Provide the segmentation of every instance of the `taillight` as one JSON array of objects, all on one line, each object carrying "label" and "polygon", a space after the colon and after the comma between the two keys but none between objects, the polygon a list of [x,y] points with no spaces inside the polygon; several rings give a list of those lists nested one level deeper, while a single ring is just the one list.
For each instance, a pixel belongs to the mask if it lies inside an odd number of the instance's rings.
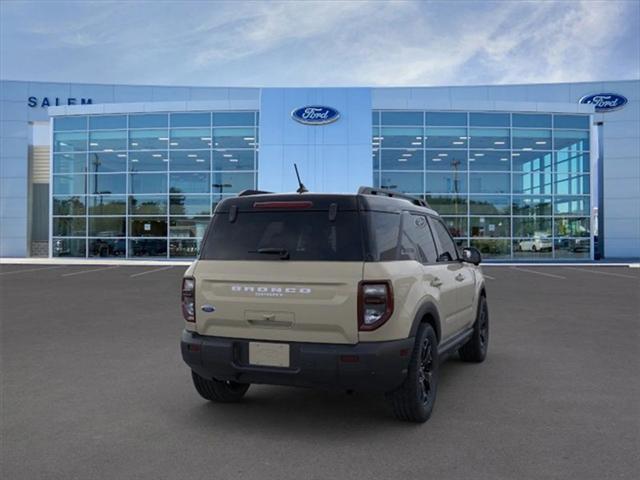
[{"label": "taillight", "polygon": [[195,322],[195,279],[192,277],[184,277],[182,283],[182,289],[181,302],[182,312],[184,319],[188,322]]},{"label": "taillight", "polygon": [[368,331],[377,329],[389,319],[393,312],[393,294],[391,282],[387,280],[381,281],[372,281],[360,282],[359,286],[358,301],[358,314],[359,330],[364,331]]}]

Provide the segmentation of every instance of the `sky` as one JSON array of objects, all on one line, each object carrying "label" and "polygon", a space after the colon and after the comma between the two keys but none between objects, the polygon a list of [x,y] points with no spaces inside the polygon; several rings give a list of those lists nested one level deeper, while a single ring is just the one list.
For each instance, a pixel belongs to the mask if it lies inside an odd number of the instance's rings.
[{"label": "sky", "polygon": [[630,79],[640,78],[640,0],[486,1],[232,1],[123,1],[77,2],[0,0],[0,79],[102,83],[226,86],[366,86],[508,84]]}]

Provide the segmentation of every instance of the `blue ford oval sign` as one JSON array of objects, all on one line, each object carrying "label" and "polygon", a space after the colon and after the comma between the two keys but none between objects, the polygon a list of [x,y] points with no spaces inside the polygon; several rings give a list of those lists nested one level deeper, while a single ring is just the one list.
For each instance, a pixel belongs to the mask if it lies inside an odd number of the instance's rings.
[{"label": "blue ford oval sign", "polygon": [[602,113],[617,110],[623,107],[628,102],[627,98],[619,94],[607,93],[602,93],[598,94],[594,94],[585,96],[580,99],[579,103],[584,104],[593,104],[595,108],[595,112]]},{"label": "blue ford oval sign", "polygon": [[296,109],[291,112],[291,117],[295,120],[303,124],[310,125],[324,125],[332,123],[339,119],[340,113],[334,108],[323,106],[311,105],[313,106],[306,106]]}]

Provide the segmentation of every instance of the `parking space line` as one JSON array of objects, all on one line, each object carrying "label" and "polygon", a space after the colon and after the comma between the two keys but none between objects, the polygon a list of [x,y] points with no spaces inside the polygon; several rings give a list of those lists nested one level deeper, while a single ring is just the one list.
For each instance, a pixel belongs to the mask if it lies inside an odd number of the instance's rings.
[{"label": "parking space line", "polygon": [[145,271],[130,275],[131,278],[136,277],[147,274],[165,270],[171,269],[174,267],[172,266],[167,266],[159,268]]},{"label": "parking space line", "polygon": [[57,266],[53,266],[40,268],[33,268],[29,269],[17,270],[6,272],[0,272],[0,275],[4,275],[20,273],[33,272],[43,270],[47,270],[54,269],[63,268],[62,264]]},{"label": "parking space line", "polygon": [[486,278],[490,279],[491,280],[495,280],[495,278],[483,272],[483,276]]},{"label": "parking space line", "polygon": [[566,280],[566,277],[564,277],[559,275],[542,272],[537,271],[518,267],[511,267],[511,269],[536,274],[553,278],[561,279]]},{"label": "parking space line", "polygon": [[60,276],[65,277],[66,277],[83,274],[112,269],[119,268],[119,266],[110,266],[108,267],[100,268],[88,270],[82,270],[82,271],[67,273]]},{"label": "parking space line", "polygon": [[604,272],[600,270],[602,269],[594,269],[594,270],[578,268],[574,267],[564,267],[564,268],[577,271],[603,275],[608,276],[612,276],[624,278],[639,279],[640,279],[640,277],[635,276],[609,272]]}]

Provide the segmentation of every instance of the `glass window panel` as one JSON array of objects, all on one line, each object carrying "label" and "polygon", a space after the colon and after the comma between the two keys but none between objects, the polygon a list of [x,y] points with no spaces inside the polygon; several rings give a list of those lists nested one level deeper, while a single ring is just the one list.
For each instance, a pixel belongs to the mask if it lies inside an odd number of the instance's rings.
[{"label": "glass window panel", "polygon": [[585,172],[590,172],[590,157],[588,153],[579,153],[572,151],[560,151],[556,153],[556,160],[555,171],[562,173]]},{"label": "glass window panel", "polygon": [[143,128],[164,127],[168,127],[168,118],[167,114],[142,114],[138,115],[129,115],[129,128]]},{"label": "glass window panel", "polygon": [[425,146],[432,148],[465,148],[467,144],[468,136],[466,128],[449,128],[427,127],[425,130]]},{"label": "glass window panel", "polygon": [[523,174],[513,173],[513,193],[518,194],[528,194],[533,195],[548,194],[552,194],[552,175],[548,173],[533,172]]},{"label": "glass window panel", "polygon": [[[467,174],[458,172],[428,172],[426,176],[425,192],[430,193],[450,193],[452,194],[467,193]],[[421,180],[420,178],[415,178],[416,181]]]},{"label": "glass window panel", "polygon": [[475,237],[510,237],[510,217],[499,217],[481,216],[479,217],[470,217],[470,236]]},{"label": "glass window panel", "polygon": [[510,119],[508,113],[470,113],[470,125],[473,126],[501,127],[510,127]]},{"label": "glass window panel", "polygon": [[58,117],[54,118],[54,131],[84,130],[86,130],[87,126],[87,116],[68,116],[66,117]]},{"label": "glass window panel", "polygon": [[554,243],[555,247],[555,259],[587,259],[591,258],[590,247],[590,240],[587,236],[582,238],[568,238],[556,239]]},{"label": "glass window panel", "polygon": [[94,237],[124,237],[126,234],[126,221],[124,216],[117,217],[89,217],[89,236]]},{"label": "glass window panel", "polygon": [[87,151],[87,132],[62,132],[60,133],[54,133],[53,138],[54,148],[54,152],[66,152],[71,153],[77,151]]},{"label": "glass window panel", "polygon": [[187,129],[171,129],[171,136],[169,145],[171,149],[208,149],[212,146],[211,131],[207,128],[191,128]]},{"label": "glass window panel", "polygon": [[55,257],[86,257],[86,243],[85,239],[76,239],[56,238],[52,238],[52,255]]},{"label": "glass window panel", "polygon": [[157,171],[166,171],[168,167],[168,155],[166,151],[135,151],[129,153],[129,170],[132,172]]},{"label": "glass window panel", "polygon": [[467,218],[463,217],[442,217],[442,219],[449,231],[453,237],[464,237],[468,236],[467,222]]},{"label": "glass window panel", "polygon": [[513,141],[513,149],[532,150],[547,150],[551,148],[551,130],[531,129],[513,129],[512,133]]},{"label": "glass window panel", "polygon": [[445,170],[449,171],[462,170],[467,170],[467,154],[466,150],[455,150],[433,149],[425,151],[425,166],[426,170]]},{"label": "glass window panel", "polygon": [[469,153],[469,170],[476,171],[508,171],[510,168],[510,157],[509,152],[471,150]]},{"label": "glass window panel", "polygon": [[250,126],[255,125],[254,112],[213,112],[213,126]]},{"label": "glass window panel", "polygon": [[194,150],[192,151],[171,151],[169,166],[170,170],[175,171],[210,171],[210,151],[206,150]]},{"label": "glass window panel", "polygon": [[[379,140],[383,148],[413,148],[420,149],[423,144],[423,129],[420,127],[382,127],[380,130],[380,135]],[[374,144],[376,143],[374,136]]]},{"label": "glass window panel", "polygon": [[210,195],[170,195],[170,215],[210,215]]},{"label": "glass window panel", "polygon": [[214,150],[212,153],[212,170],[254,170],[256,169],[254,157],[255,154],[253,150]]},{"label": "glass window panel", "polygon": [[554,202],[554,209],[555,215],[589,215],[590,209],[590,196],[556,196]]},{"label": "glass window panel", "polygon": [[209,223],[210,219],[209,217],[192,217],[188,218],[172,217],[170,220],[170,237],[193,237],[202,238]]},{"label": "glass window panel", "polygon": [[378,125],[380,122],[380,112],[376,111],[372,112],[372,124],[374,125]]},{"label": "glass window panel", "polygon": [[542,216],[547,215],[551,215],[551,211],[552,197],[548,196],[513,196],[512,201],[513,215]]},{"label": "glass window panel", "polygon": [[115,153],[91,152],[89,155],[89,168],[91,172],[101,173],[120,172],[125,172],[126,170],[127,153]]},{"label": "glass window panel", "polygon": [[554,115],[554,128],[583,129],[590,129],[589,121],[590,123],[589,116],[585,115]]},{"label": "glass window panel", "polygon": [[441,215],[466,215],[467,211],[467,196],[428,195],[426,199],[430,207],[436,211]]},{"label": "glass window panel", "polygon": [[469,197],[469,208],[471,214],[498,215],[509,215],[511,212],[511,200],[510,196],[499,196],[491,195],[479,196],[475,195]]},{"label": "glass window panel", "polygon": [[129,255],[133,257],[167,257],[167,242],[163,239],[138,239],[129,241]]},{"label": "glass window panel", "polygon": [[129,236],[136,237],[166,237],[167,233],[167,222],[166,217],[129,217],[130,227],[129,232]]},{"label": "glass window panel", "polygon": [[214,194],[212,197],[212,207],[211,211],[214,212],[217,205],[224,199],[234,195],[220,195]]},{"label": "glass window panel", "polygon": [[129,196],[129,215],[165,215],[167,212],[167,198],[165,195],[159,196],[152,196],[141,195],[137,196]]},{"label": "glass window panel", "polygon": [[195,257],[199,254],[201,239],[180,239],[178,240],[171,240],[169,247],[170,248],[169,253],[170,257]]},{"label": "glass window panel", "polygon": [[62,154],[53,154],[53,173],[63,173],[78,174],[86,172],[86,167],[87,153],[62,153]]},{"label": "glass window panel", "polygon": [[126,254],[126,239],[117,239],[102,238],[98,239],[89,239],[89,257],[124,257]]},{"label": "glass window panel", "polygon": [[53,196],[53,215],[85,215],[85,196]]},{"label": "glass window panel", "polygon": [[582,175],[578,175],[556,174],[555,193],[562,195],[588,195],[590,192],[590,177],[588,174]]},{"label": "glass window panel", "polygon": [[127,120],[126,116],[122,115],[103,115],[101,116],[89,116],[89,129],[93,130],[110,129],[127,129]]},{"label": "glass window panel", "polygon": [[472,239],[470,242],[470,246],[478,249],[481,253],[483,259],[493,258],[494,259],[511,258],[511,249],[510,240],[477,239]]},{"label": "glass window panel", "polygon": [[86,236],[86,222],[85,217],[55,217],[52,219],[53,229],[52,236]]},{"label": "glass window panel", "polygon": [[82,174],[80,175],[53,175],[53,194],[72,195],[83,195],[87,192],[85,186],[86,180],[86,176]]},{"label": "glass window panel", "polygon": [[574,151],[589,151],[589,131],[563,130],[554,130],[554,146],[555,150],[562,150],[564,149]]},{"label": "glass window panel", "polygon": [[130,178],[129,193],[134,194],[142,194],[165,193],[167,192],[167,175],[163,173],[162,174],[150,173],[147,174],[143,173],[138,174],[130,174]]},{"label": "glass window panel", "polygon": [[170,193],[209,193],[211,189],[209,173],[174,173],[170,174],[170,178],[169,189]]},{"label": "glass window panel", "polygon": [[512,122],[513,127],[522,127],[545,128],[552,128],[551,115],[547,114],[522,114],[512,113]]},{"label": "glass window panel", "polygon": [[381,119],[382,117],[381,123],[384,125],[398,125],[423,126],[423,113],[419,111],[403,111],[401,112],[381,112]]},{"label": "glass window panel", "polygon": [[529,258],[533,259],[544,258],[551,258],[553,254],[553,241],[550,236],[542,235],[537,235],[529,238],[513,239],[513,245],[514,257],[520,259]]},{"label": "glass window panel", "polygon": [[[513,217],[513,235],[516,237],[524,237],[528,238],[539,237],[552,237],[552,218],[536,217]],[[551,249],[551,242],[549,241],[548,247]]]},{"label": "glass window panel", "polygon": [[112,215],[126,215],[126,196],[106,195],[88,196],[89,210],[89,215],[95,216]]},{"label": "glass window panel", "polygon": [[536,152],[534,151],[530,152],[524,151],[522,152],[512,152],[512,167],[514,171],[521,172],[548,171],[552,170],[552,152]]},{"label": "glass window panel", "polygon": [[127,149],[127,130],[109,130],[107,131],[93,131],[89,133],[89,151],[102,151],[125,150]]},{"label": "glass window panel", "polygon": [[256,189],[255,177],[254,173],[236,173],[230,172],[228,173],[213,173],[211,181],[212,187],[212,192],[217,194],[226,193],[238,193],[246,189]]},{"label": "glass window panel", "polygon": [[423,173],[391,172],[382,171],[381,174],[381,183],[380,188],[385,188],[390,190],[394,190],[406,193],[412,193],[421,194],[423,191]]},{"label": "glass window panel", "polygon": [[423,151],[414,149],[383,149],[381,152],[381,168],[387,170],[423,170]]},{"label": "glass window panel", "polygon": [[166,129],[159,130],[158,128],[154,130],[133,130],[129,131],[129,150],[166,150],[169,142],[168,133]]},{"label": "glass window panel", "polygon": [[426,125],[431,126],[467,126],[467,113],[443,112],[426,112]]},{"label": "glass window panel", "polygon": [[213,130],[214,148],[249,148],[253,149],[257,144],[256,132],[254,128],[214,128]]},{"label": "glass window panel", "polygon": [[508,173],[470,173],[469,180],[469,185],[470,193],[510,193],[510,177]]},{"label": "glass window panel", "polygon": [[99,194],[122,194],[126,193],[126,174],[93,174],[88,176],[88,193],[96,195]]},{"label": "glass window panel", "polygon": [[590,237],[589,217],[555,217],[555,237]]},{"label": "glass window panel", "polygon": [[471,148],[492,149],[510,149],[510,137],[508,128],[469,128],[470,144]]},{"label": "glass window panel", "polygon": [[211,117],[210,113],[174,113],[170,115],[171,127],[209,127],[211,124]]}]

